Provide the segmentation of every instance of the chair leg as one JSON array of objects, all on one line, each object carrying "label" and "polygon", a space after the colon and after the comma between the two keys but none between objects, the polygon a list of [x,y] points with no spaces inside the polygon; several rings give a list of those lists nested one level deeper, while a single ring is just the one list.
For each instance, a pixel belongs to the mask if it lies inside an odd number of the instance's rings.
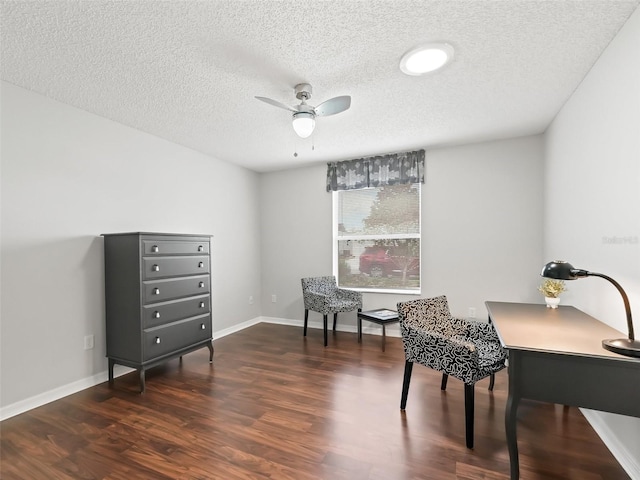
[{"label": "chair leg", "polygon": [[333,331],[337,330],[336,329],[336,325],[337,321],[338,313],[336,312],[333,317]]},{"label": "chair leg", "polygon": [[465,413],[466,435],[466,447],[473,450],[474,440],[474,385],[465,384]]},{"label": "chair leg", "polygon": [[328,323],[327,314],[325,314],[323,315],[323,319],[324,339],[324,346],[326,347],[328,344],[328,335],[327,331]]},{"label": "chair leg", "polygon": [[307,309],[305,309],[304,323],[303,336],[305,336],[305,338],[307,334],[307,330],[308,316],[309,310]]},{"label": "chair leg", "polygon": [[406,405],[407,401],[409,387],[412,371],[413,366],[413,362],[407,360],[405,363],[404,376],[402,392],[401,398],[401,402],[400,406],[401,410],[405,410]]},{"label": "chair leg", "polygon": [[441,390],[446,390],[448,378],[448,375],[444,373],[443,373],[442,377],[441,386]]},{"label": "chair leg", "polygon": [[490,381],[488,390],[491,391],[493,391],[495,383],[495,374],[491,374],[490,377]]}]

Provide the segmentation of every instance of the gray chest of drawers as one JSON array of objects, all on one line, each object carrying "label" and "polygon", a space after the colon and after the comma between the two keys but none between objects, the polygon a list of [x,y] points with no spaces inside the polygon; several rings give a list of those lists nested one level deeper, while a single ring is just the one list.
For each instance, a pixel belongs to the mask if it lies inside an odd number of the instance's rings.
[{"label": "gray chest of drawers", "polygon": [[145,391],[145,370],[173,358],[204,347],[210,349],[209,362],[213,361],[212,324],[210,292],[211,284],[210,249],[210,236],[160,233],[126,233],[104,234],[106,319],[106,333],[109,382],[113,384],[113,370],[115,363],[135,368],[139,371],[141,393]]}]

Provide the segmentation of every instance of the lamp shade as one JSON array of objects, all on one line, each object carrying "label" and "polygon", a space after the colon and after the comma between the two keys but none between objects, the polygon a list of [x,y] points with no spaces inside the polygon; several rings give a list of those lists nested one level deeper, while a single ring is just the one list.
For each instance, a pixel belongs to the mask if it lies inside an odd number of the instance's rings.
[{"label": "lamp shade", "polygon": [[576,269],[568,262],[559,260],[547,263],[543,268],[541,275],[542,277],[560,280],[574,280],[579,278],[586,277],[588,272],[584,270]]},{"label": "lamp shade", "polygon": [[311,135],[315,127],[315,116],[313,113],[305,112],[298,112],[293,114],[293,118],[292,122],[293,128],[298,136],[302,138],[306,138]]}]

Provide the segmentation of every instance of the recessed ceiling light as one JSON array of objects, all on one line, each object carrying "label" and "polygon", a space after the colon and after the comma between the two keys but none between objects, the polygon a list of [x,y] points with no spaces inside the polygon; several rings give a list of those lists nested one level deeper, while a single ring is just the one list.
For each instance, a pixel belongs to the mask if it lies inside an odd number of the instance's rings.
[{"label": "recessed ceiling light", "polygon": [[402,72],[408,75],[417,76],[426,74],[442,68],[453,59],[454,51],[451,45],[443,43],[437,44],[428,44],[417,47],[404,54],[400,63],[400,68]]}]

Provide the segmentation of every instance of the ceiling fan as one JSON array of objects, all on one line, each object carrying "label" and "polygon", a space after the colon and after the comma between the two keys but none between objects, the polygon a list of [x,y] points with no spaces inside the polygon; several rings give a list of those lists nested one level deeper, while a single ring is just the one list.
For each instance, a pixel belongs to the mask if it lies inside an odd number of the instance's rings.
[{"label": "ceiling fan", "polygon": [[312,86],[306,83],[302,83],[294,86],[294,92],[296,96],[302,102],[298,105],[291,107],[272,99],[264,97],[256,96],[255,98],[271,105],[288,110],[293,112],[292,119],[293,128],[300,138],[306,138],[310,136],[314,129],[316,116],[328,116],[343,112],[350,107],[351,100],[351,96],[340,96],[332,98],[314,107],[305,102],[311,98],[312,90]]}]

